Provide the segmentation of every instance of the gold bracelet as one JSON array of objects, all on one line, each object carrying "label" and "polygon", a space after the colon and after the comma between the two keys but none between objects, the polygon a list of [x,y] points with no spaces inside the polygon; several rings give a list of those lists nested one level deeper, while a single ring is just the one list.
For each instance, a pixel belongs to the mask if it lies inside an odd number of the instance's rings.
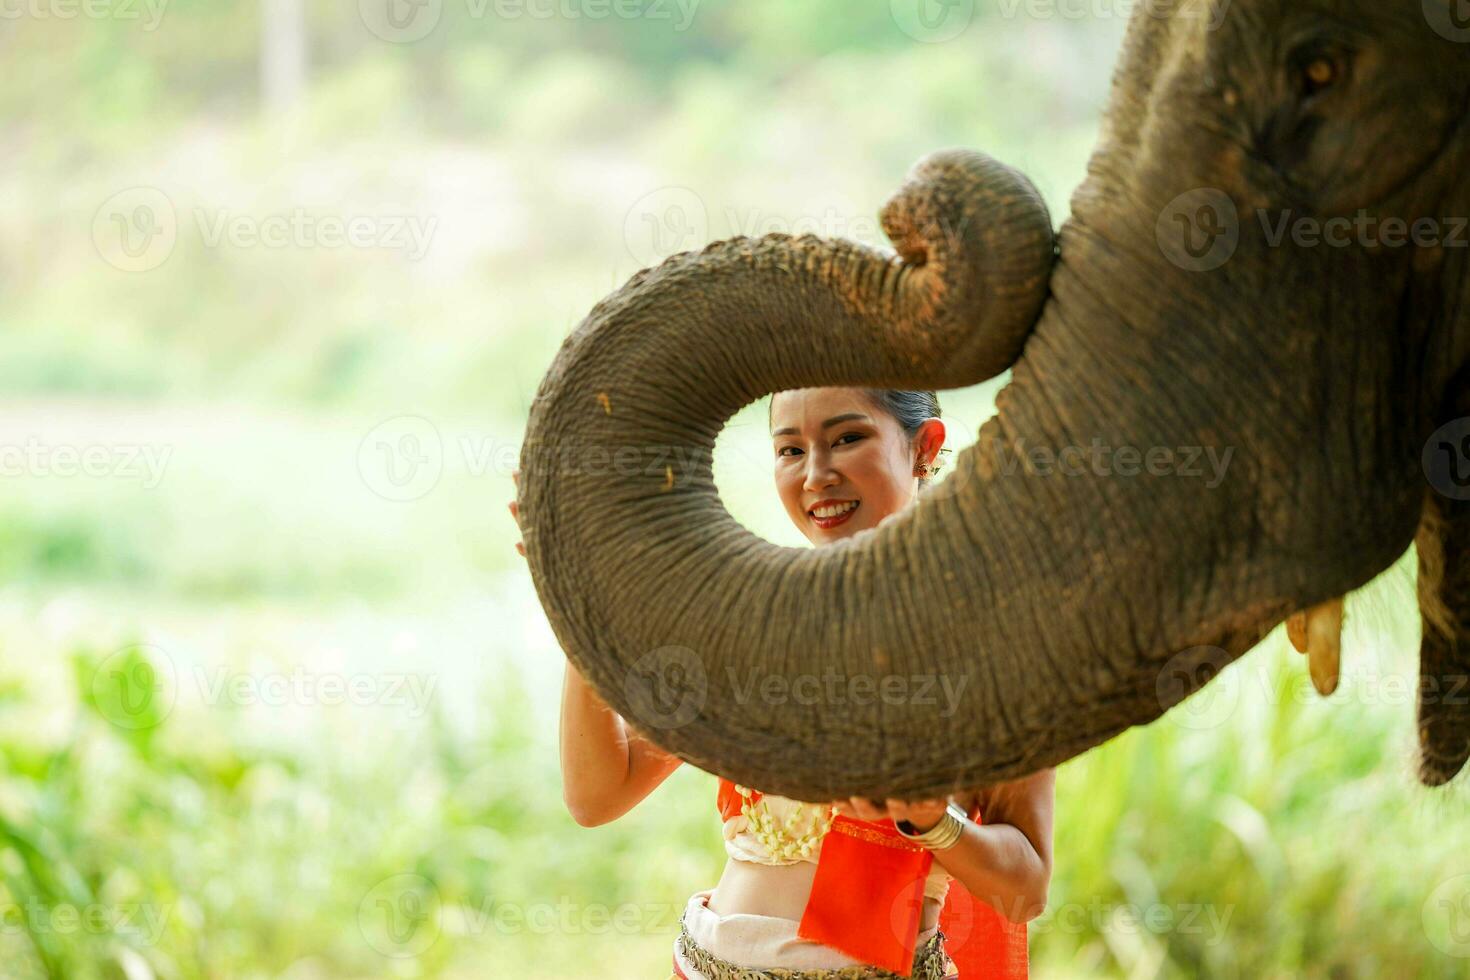
[{"label": "gold bracelet", "polygon": [[931,850],[945,850],[953,846],[962,837],[967,816],[966,812],[951,800],[947,805],[944,815],[936,825],[923,833],[912,833],[905,831],[904,826],[913,829],[912,823],[907,820],[896,821],[894,827],[900,835]]}]

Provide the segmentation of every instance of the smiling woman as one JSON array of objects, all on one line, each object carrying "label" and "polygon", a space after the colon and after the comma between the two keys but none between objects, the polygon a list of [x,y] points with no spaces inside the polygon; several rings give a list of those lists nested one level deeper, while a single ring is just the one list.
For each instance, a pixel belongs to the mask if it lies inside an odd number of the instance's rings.
[{"label": "smiling woman", "polygon": [[[791,520],[814,544],[874,527],[906,506],[914,494],[915,477],[921,491],[939,468],[934,462],[946,435],[937,398],[933,392],[829,387],[778,392],[771,398],[769,415],[776,458],[775,477],[777,490]],[[911,464],[915,453],[920,458],[916,467]]]},{"label": "smiling woman", "polygon": [[[674,978],[697,980],[780,975],[808,978],[1015,978],[1027,975],[1027,922],[1044,909],[1050,877],[1054,770],[1045,769],[1021,779],[939,799],[803,802],[720,779],[717,799],[727,859],[720,881],[688,898],[673,951]],[[814,546],[821,547],[870,531],[913,505],[933,478],[946,433],[935,392],[845,387],[782,390],[771,397],[769,414],[776,488],[791,521]],[[618,818],[645,798],[682,763],[633,732],[568,662],[563,698],[561,740],[564,799],[579,824],[593,827]],[[893,694],[891,680],[914,681],[910,675],[866,673],[845,678],[855,699],[862,684]]]}]

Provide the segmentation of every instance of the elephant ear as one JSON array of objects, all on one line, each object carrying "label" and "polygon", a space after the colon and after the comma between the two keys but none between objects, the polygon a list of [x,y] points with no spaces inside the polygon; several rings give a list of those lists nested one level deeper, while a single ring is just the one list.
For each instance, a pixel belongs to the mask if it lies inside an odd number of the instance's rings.
[{"label": "elephant ear", "polygon": [[[1017,359],[1043,307],[1056,251],[1050,215],[1034,186],[1019,173],[982,154],[950,150],[922,160],[880,216],[897,255],[840,240],[779,235],[719,241],[642,271],[594,307],[559,350],[533,401],[520,459],[519,512],[533,584],[565,654],[609,706],[657,746],[717,775],[797,799],[819,800],[894,787],[895,773],[907,777],[914,792],[952,787],[959,753],[990,759],[991,733],[977,724],[947,759],[932,750],[933,708],[920,703],[773,703],[762,692],[765,677],[794,693],[807,678],[969,674],[974,670],[972,640],[989,618],[978,602],[944,609],[959,621],[944,628],[943,660],[915,640],[910,614],[919,601],[961,587],[955,569],[975,567],[975,547],[957,497],[975,469],[958,462],[948,490],[882,529],[820,549],[782,548],[758,538],[732,519],[714,484],[710,457],[722,425],[742,407],[774,391],[817,385],[946,390],[1000,374]],[[1020,668],[996,672],[1019,685]]]}]

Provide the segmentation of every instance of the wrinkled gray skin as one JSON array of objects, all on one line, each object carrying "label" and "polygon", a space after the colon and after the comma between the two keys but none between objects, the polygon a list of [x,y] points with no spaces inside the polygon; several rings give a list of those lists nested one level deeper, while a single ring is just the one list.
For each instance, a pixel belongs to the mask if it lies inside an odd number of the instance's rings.
[{"label": "wrinkled gray skin", "polygon": [[[1206,682],[1291,613],[1363,586],[1421,535],[1425,673],[1436,680],[1470,671],[1463,618],[1470,609],[1470,506],[1428,490],[1420,459],[1430,432],[1469,409],[1466,248],[1271,245],[1255,209],[1315,216],[1448,217],[1469,215],[1470,45],[1446,41],[1412,0],[1235,0],[1212,17],[1141,4],[1127,35],[1099,143],[1054,246],[1049,215],[1027,180],[982,155],[950,151],[926,159],[882,213],[896,256],[837,241],[773,236],[716,243],[641,272],[597,306],[565,344],[538,392],[521,458],[521,515],[533,579],[564,651],[614,709],[655,742],[706,771],[798,799],[929,797],[1053,766],[1161,713]],[[974,383],[1014,367],[992,418],[932,497],[876,531],[821,549],[786,549],[757,538],[728,517],[713,484],[708,454],[725,419],[769,391],[822,384],[946,389]],[[1223,481],[1114,466],[1007,472],[1001,462],[1036,447],[1088,446],[1205,447],[1230,460]],[[1453,777],[1470,753],[1470,715],[1441,695],[1420,705],[1421,780],[1434,785]],[[1201,187],[1228,198],[1238,213],[1238,245],[1222,265],[1181,250],[1190,209],[1170,204]],[[815,698],[803,675],[844,681]]]}]

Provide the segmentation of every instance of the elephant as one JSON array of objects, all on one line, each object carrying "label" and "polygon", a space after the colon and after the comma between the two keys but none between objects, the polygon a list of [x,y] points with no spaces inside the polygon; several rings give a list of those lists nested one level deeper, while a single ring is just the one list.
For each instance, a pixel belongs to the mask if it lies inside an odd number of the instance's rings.
[{"label": "elephant", "polygon": [[[1418,780],[1446,784],[1470,758],[1470,707],[1451,695],[1470,673],[1470,502],[1431,459],[1470,444],[1470,275],[1450,233],[1470,203],[1470,46],[1448,0],[1151,0],[1131,13],[1095,148],[1060,228],[1027,177],[979,151],[947,149],[923,157],[879,215],[892,250],[808,235],[727,238],[645,268],[595,305],[564,342],[535,394],[520,455],[520,512],[534,587],[566,656],[637,733],[702,770],[796,799],[936,797],[1051,767],[1164,714],[1287,620],[1321,691],[1335,685],[1342,601],[1417,544],[1422,621]],[[738,524],[721,503],[710,467],[715,440],[727,419],[770,391],[831,385],[943,390],[972,385],[1011,369],[995,411],[931,495],[882,527],[820,549],[779,547]],[[1214,486],[1186,466],[1191,452],[1230,462]],[[921,696],[925,677],[962,692],[952,712]],[[821,697],[781,697],[812,677],[824,681]],[[1407,243],[1390,240],[1393,223],[1425,232]]]}]

